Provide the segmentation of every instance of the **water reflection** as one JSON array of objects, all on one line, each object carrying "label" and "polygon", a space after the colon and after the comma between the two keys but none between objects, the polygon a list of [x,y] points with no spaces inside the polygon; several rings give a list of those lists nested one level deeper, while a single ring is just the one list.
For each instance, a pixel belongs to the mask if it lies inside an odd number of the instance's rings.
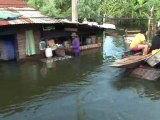
[{"label": "water reflection", "polygon": [[[16,113],[17,112],[24,111],[36,106],[36,109],[38,109],[38,106],[41,106],[41,104],[39,105],[38,101],[43,101],[43,99],[51,99],[49,98],[55,99],[78,91],[81,86],[88,84],[85,80],[85,77],[91,73],[94,69],[97,66],[102,64],[101,58],[102,58],[101,54],[99,54],[100,50],[100,49],[95,50],[82,53],[81,52],[81,56],[70,59],[49,63],[50,64],[40,61],[32,61],[21,63],[17,63],[13,62],[9,64],[8,63],[4,64],[0,64],[0,72],[1,70],[0,79],[1,77],[0,84],[0,96],[4,96],[0,98],[0,117],[2,113],[4,116],[11,116],[11,115]],[[35,105],[31,107],[27,105],[31,103],[34,103]],[[80,104],[80,99],[77,100],[77,105]],[[91,55],[90,52],[95,54]],[[36,103],[34,100],[36,97]],[[85,61],[89,61],[88,65],[88,62]]]},{"label": "water reflection", "polygon": [[80,57],[75,57],[74,59],[73,57],[72,64],[73,65],[71,65],[74,73],[73,74],[79,75],[80,73]]},{"label": "water reflection", "polygon": [[42,75],[43,79],[47,74],[48,69],[51,69],[56,68],[56,62],[52,60],[48,61],[42,61],[42,66],[40,70],[40,74]]},{"label": "water reflection", "polygon": [[[125,75],[128,74],[120,74],[125,72],[124,69],[119,69],[113,68],[108,66],[108,62],[103,60],[103,50],[99,49],[95,49],[93,50],[84,52],[78,57],[73,58],[55,62],[56,66],[48,69],[46,63],[39,61],[32,61],[19,64],[14,62],[9,64],[0,64],[0,110],[0,120],[36,120],[34,119],[43,120],[67,120],[65,119],[74,120],[95,120],[99,119],[106,120],[149,120],[159,120],[160,103],[159,98],[160,85],[159,81],[155,82],[150,82],[137,79]],[[156,101],[152,99],[154,99],[159,99]]]},{"label": "water reflection", "polygon": [[47,73],[47,70],[46,63],[43,63],[42,67],[40,71],[40,74],[43,76],[41,77],[45,77]]},{"label": "water reflection", "polygon": [[138,79],[136,79],[132,77],[128,77],[129,74],[126,70],[124,73],[117,77],[117,79],[113,81],[112,82],[113,87],[114,87],[118,90],[131,89],[131,90],[139,95],[139,97],[145,98],[146,97],[151,99],[152,100],[160,100],[160,81],[153,81],[155,82],[151,81],[153,82],[150,81]]},{"label": "water reflection", "polygon": [[[116,88],[118,91],[121,90],[133,88],[131,89],[139,95],[139,97],[145,98],[146,97],[147,97],[153,100],[158,99],[160,99],[160,85],[158,80],[154,82],[152,82],[144,80],[136,79],[132,77],[129,77],[129,70],[124,70],[123,68],[123,74],[121,74],[118,76],[117,76],[116,80],[112,81],[112,84],[114,88]],[[123,38],[119,36],[119,37],[106,36],[103,42],[103,58],[107,61],[104,61],[108,63],[113,61],[120,58],[123,52],[125,47],[124,46]]]}]

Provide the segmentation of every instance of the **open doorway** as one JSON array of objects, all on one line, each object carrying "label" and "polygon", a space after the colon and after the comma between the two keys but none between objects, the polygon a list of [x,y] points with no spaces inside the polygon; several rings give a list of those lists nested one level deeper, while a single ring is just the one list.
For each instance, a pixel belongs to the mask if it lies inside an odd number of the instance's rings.
[{"label": "open doorway", "polygon": [[0,60],[8,61],[12,60],[16,60],[16,42],[15,35],[13,34],[9,35],[4,35],[0,36]]}]

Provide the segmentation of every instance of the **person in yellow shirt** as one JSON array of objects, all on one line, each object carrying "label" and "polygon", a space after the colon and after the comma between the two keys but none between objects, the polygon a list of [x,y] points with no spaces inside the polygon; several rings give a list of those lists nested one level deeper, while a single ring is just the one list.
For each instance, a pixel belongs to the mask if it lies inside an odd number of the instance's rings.
[{"label": "person in yellow shirt", "polygon": [[146,31],[143,29],[142,29],[139,31],[141,32],[136,35],[134,41],[133,39],[130,45],[130,49],[134,51],[137,51],[142,50],[142,55],[147,55],[149,47],[146,41],[145,36]]}]

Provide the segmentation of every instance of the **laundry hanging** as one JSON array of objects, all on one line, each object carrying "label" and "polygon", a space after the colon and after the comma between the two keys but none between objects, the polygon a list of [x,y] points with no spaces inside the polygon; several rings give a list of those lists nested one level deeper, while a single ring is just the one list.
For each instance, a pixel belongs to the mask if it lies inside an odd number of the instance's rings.
[{"label": "laundry hanging", "polygon": [[26,40],[26,45],[25,43],[26,51],[26,55],[28,55],[28,56],[36,54],[35,43],[34,39],[33,32],[32,30],[29,30],[25,32]]}]

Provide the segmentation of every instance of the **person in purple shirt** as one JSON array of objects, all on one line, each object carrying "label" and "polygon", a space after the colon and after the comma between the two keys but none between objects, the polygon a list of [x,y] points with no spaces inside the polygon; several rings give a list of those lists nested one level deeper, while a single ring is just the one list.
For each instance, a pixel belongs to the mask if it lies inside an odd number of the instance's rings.
[{"label": "person in purple shirt", "polygon": [[79,49],[80,45],[80,42],[78,38],[78,35],[76,33],[72,33],[71,37],[72,35],[72,51],[71,51],[74,56],[78,56],[80,52],[80,47]]}]

